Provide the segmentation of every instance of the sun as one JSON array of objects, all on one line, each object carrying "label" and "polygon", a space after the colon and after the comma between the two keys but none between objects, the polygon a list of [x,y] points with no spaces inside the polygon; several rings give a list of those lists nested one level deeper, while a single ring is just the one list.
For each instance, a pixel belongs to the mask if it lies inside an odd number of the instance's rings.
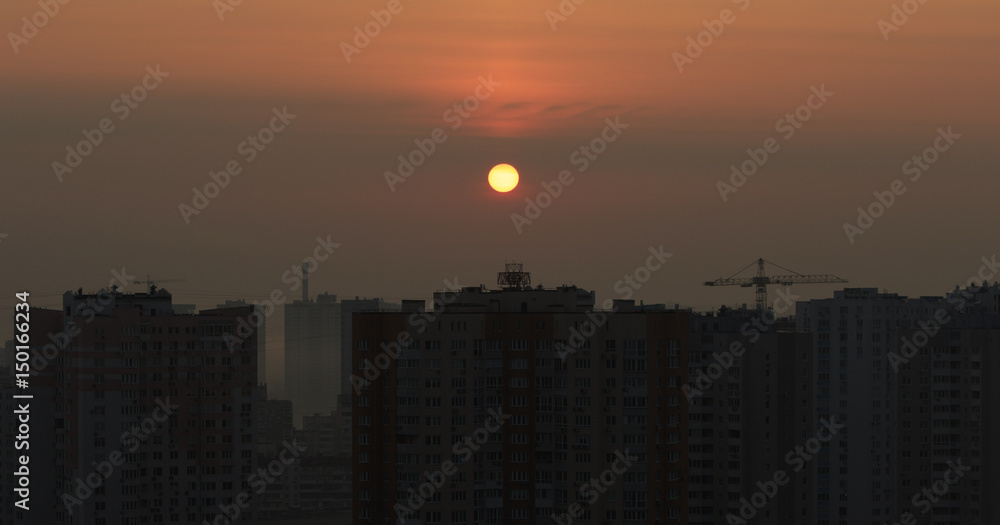
[{"label": "sun", "polygon": [[498,192],[505,193],[511,191],[518,185],[519,177],[517,170],[512,166],[508,164],[499,164],[491,169],[488,178],[490,186]]}]

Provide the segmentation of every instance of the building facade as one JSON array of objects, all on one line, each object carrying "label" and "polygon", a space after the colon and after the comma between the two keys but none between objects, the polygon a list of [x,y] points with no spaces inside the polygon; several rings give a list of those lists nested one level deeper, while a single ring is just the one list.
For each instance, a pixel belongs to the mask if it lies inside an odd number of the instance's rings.
[{"label": "building facade", "polygon": [[435,294],[433,310],[424,310],[423,301],[404,301],[402,313],[365,313],[354,315],[354,373],[364,382],[353,403],[353,522],[388,524],[402,519],[404,523],[578,523],[687,523],[687,404],[680,389],[687,377],[688,313],[640,310],[630,301],[616,301],[613,312],[596,310],[593,293],[570,287],[551,289],[510,289],[489,291],[477,287]]},{"label": "building facade", "polygon": [[[34,431],[31,454],[54,453],[51,464],[33,455],[34,481],[54,480],[50,491],[39,491],[35,505],[48,519],[33,513],[27,522],[95,525],[155,523],[171,524],[212,523],[222,511],[219,505],[231,504],[238,493],[246,488],[255,464],[255,391],[257,383],[256,341],[252,336],[233,348],[225,341],[252,312],[251,307],[203,311],[198,315],[174,315],[167,291],[150,289],[150,293],[123,294],[102,290],[99,294],[65,293],[62,310],[32,309],[32,385],[38,402],[33,404]],[[252,507],[240,512],[248,524],[257,522]]]},{"label": "building facade", "polygon": [[268,358],[266,350],[266,334],[267,316],[264,306],[246,302],[243,298],[236,300],[227,300],[223,303],[216,306],[217,309],[241,308],[250,307],[254,309],[254,314],[249,328],[256,332],[255,340],[257,347],[258,379],[260,385],[264,385],[268,383],[268,369],[267,362]]},{"label": "building facade", "polygon": [[[814,508],[811,498],[801,497],[816,490],[817,481],[806,469],[804,459],[794,453],[795,447],[816,435],[822,426],[817,420],[810,370],[813,360],[812,334],[796,331],[788,319],[777,319],[772,312],[722,309],[718,312],[692,316],[689,364],[689,382],[684,394],[689,404],[689,523],[693,525],[720,525],[734,523],[774,524],[813,523]],[[778,476],[786,476],[789,481],[773,494],[758,495]]]},{"label": "building facade", "polygon": [[903,523],[963,524],[992,522],[985,517],[997,518],[998,503],[985,495],[996,492],[996,463],[982,445],[996,440],[996,426],[986,415],[996,412],[1000,399],[992,385],[1000,380],[998,364],[1000,317],[997,312],[998,288],[983,285],[955,291],[943,297],[909,298],[868,288],[845,289],[826,299],[797,303],[797,326],[813,333],[816,350],[812,379],[815,383],[818,414],[835,414],[847,427],[829,447],[830,469],[822,469],[825,458],[815,465],[821,485],[813,496],[817,509],[817,524],[828,525]]}]

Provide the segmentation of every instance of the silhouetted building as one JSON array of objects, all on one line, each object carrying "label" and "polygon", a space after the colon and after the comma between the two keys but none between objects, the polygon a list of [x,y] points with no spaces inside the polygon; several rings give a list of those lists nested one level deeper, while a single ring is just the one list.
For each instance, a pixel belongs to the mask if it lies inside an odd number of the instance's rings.
[{"label": "silhouetted building", "polygon": [[[51,370],[43,376],[30,377],[29,389],[16,388],[13,368],[0,367],[0,443],[4,444],[0,452],[0,507],[0,523],[56,523],[56,513],[59,502],[56,490],[63,460],[58,451],[56,432],[62,425],[52,417],[56,405],[55,378]],[[30,345],[36,348],[49,341],[46,332],[57,333],[63,328],[55,319],[35,315],[39,310],[32,309],[30,338],[38,344]],[[22,455],[28,455],[28,477],[15,476],[15,472],[23,467],[20,461]],[[26,479],[30,482],[27,493],[18,494],[15,490],[23,488],[18,479]],[[24,434],[19,431],[21,417],[28,417],[28,433]],[[31,394],[33,399],[17,399],[12,396]],[[28,405],[27,414],[21,414],[24,403]],[[23,443],[28,443],[29,448],[25,449]]]},{"label": "silhouetted building", "polygon": [[264,399],[259,403],[258,433],[259,453],[268,457],[274,457],[283,446],[283,442],[290,441],[294,438],[293,412],[292,402],[288,400]]},{"label": "silhouetted building", "polygon": [[340,417],[335,413],[324,415],[303,416],[302,430],[298,432],[300,442],[308,446],[310,455],[318,455],[327,456],[342,455],[340,427],[341,423]]},{"label": "silhouetted building", "polygon": [[629,301],[616,302],[617,313],[594,310],[594,294],[571,286],[554,289],[506,289],[499,292],[467,287],[458,292],[434,293],[434,311],[423,311],[424,301],[405,301],[400,313],[361,313],[354,315],[354,371],[365,384],[354,400],[353,523],[440,523],[444,524],[572,521],[681,524],[687,522],[687,404],[680,388],[687,380],[688,313],[672,311],[644,311]]},{"label": "silhouetted building", "polygon": [[[868,288],[853,288],[835,292],[834,298],[797,303],[797,325],[814,333],[816,364],[811,373],[817,393],[817,414],[831,413],[847,426],[820,454],[812,474],[820,483],[812,497],[816,502],[818,523],[838,524],[911,522],[941,524],[991,523],[1000,516],[995,495],[997,462],[981,445],[997,441],[996,424],[984,423],[984,414],[995,413],[1000,401],[996,388],[986,387],[1000,380],[1000,320],[996,308],[999,288],[950,292],[947,297],[909,298]],[[962,474],[956,464],[970,468]]]},{"label": "silhouetted building", "polygon": [[255,339],[257,347],[258,379],[259,384],[264,384],[268,383],[267,366],[266,337],[266,320],[265,307],[261,305],[256,305],[249,303],[242,299],[236,300],[227,300],[223,303],[216,306],[220,309],[250,307],[254,308],[254,314],[249,328],[256,331],[256,335]]},{"label": "silhouetted building", "polygon": [[[689,523],[693,525],[711,525],[748,522],[758,524],[814,523],[812,500],[801,497],[814,491],[816,480],[798,474],[799,458],[794,456],[788,461],[788,453],[821,430],[814,425],[815,400],[809,371],[814,364],[812,334],[796,331],[788,319],[776,319],[773,312],[723,309],[718,312],[692,316],[689,364],[689,383],[685,393],[689,403],[689,472],[688,483]],[[751,517],[746,503],[760,488],[757,484],[770,482],[779,471],[788,476],[789,482],[760,508],[754,508]]]},{"label": "silhouetted building", "polygon": [[[125,294],[105,290],[97,294],[65,293],[62,311],[35,309],[31,311],[32,368],[37,372],[31,383],[37,398],[32,402],[32,487],[34,491],[32,523],[89,524],[135,524],[152,522],[178,525],[213,521],[221,511],[218,505],[231,503],[244,486],[253,467],[257,442],[254,420],[257,378],[256,345],[252,336],[233,346],[225,341],[252,312],[251,307],[203,311],[198,315],[174,315],[169,292],[152,288],[149,293]],[[257,522],[251,507],[240,515],[248,524]],[[51,463],[42,459],[48,450],[56,455]],[[57,480],[54,487],[44,487],[45,480]]]},{"label": "silhouetted building", "polygon": [[[351,316],[356,312],[376,312],[394,307],[378,299],[359,299],[338,301],[336,295],[323,293],[314,300],[301,300],[285,305],[285,397],[293,401],[296,425],[301,426],[303,415],[328,414],[335,411],[340,407],[349,408],[351,389],[349,382],[351,355]],[[341,395],[346,396],[338,403]]]},{"label": "silhouetted building", "polygon": [[321,294],[314,300],[297,300],[285,305],[285,397],[293,402],[295,424],[299,425],[303,415],[335,411],[337,397],[340,392],[340,380],[341,306],[333,294]]}]

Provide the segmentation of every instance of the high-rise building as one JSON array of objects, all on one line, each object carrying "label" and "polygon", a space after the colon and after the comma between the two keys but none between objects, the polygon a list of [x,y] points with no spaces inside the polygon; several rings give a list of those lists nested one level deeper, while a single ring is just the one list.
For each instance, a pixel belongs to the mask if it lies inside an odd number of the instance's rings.
[{"label": "high-rise building", "polygon": [[999,389],[991,386],[1000,380],[1000,316],[997,309],[1000,287],[982,286],[950,293],[945,297],[909,298],[871,288],[844,289],[831,298],[797,303],[797,327],[813,332],[816,349],[812,379],[816,387],[817,414],[834,414],[846,427],[813,464],[813,475],[820,483],[813,497],[817,510],[816,523],[840,525],[898,523],[964,524],[996,521],[1000,504],[987,495],[996,492],[997,460],[981,444],[995,442],[999,428],[985,416],[1000,406]]},{"label": "high-rise building", "polygon": [[[254,422],[257,381],[256,342],[252,335],[234,347],[225,342],[252,313],[251,307],[209,310],[196,315],[174,315],[169,292],[152,288],[149,293],[124,294],[103,290],[99,294],[65,293],[62,310],[31,309],[32,394],[32,486],[38,499],[33,501],[32,523],[96,524],[139,524],[155,516],[160,524],[212,523],[221,511],[218,504],[231,504],[255,466],[256,438]],[[245,509],[241,517],[251,524],[257,521],[252,509]],[[55,455],[51,462],[42,459],[48,450]],[[54,480],[55,486],[44,487],[45,480]]]},{"label": "high-rise building", "polygon": [[816,502],[816,522],[835,525],[876,524],[891,523],[897,518],[895,445],[900,438],[896,425],[898,411],[895,394],[898,380],[887,359],[906,329],[914,323],[914,301],[894,293],[881,293],[875,288],[850,288],[835,292],[834,297],[797,303],[797,328],[812,332],[815,346],[815,364],[810,373],[815,388],[817,413],[829,414],[847,427],[818,454],[818,459],[810,464],[811,475],[823,482],[811,496]]},{"label": "high-rise building", "polygon": [[341,300],[341,316],[342,334],[340,350],[341,360],[341,389],[337,409],[340,419],[338,430],[340,447],[338,454],[346,457],[351,455],[352,430],[352,400],[355,388],[351,381],[353,357],[353,325],[352,318],[354,314],[365,312],[387,312],[400,311],[401,305],[397,303],[388,303],[379,298],[371,299],[357,297],[353,300]]},{"label": "high-rise building", "polygon": [[[341,361],[340,370],[340,389],[339,394],[348,396],[348,401],[352,393],[352,385],[350,384],[351,366],[353,359],[352,346],[353,330],[352,317],[354,313],[388,311],[398,310],[398,305],[388,305],[379,298],[368,299],[355,297],[355,299],[341,299],[341,332],[340,357]],[[394,310],[391,306],[397,306]]]},{"label": "high-rise building", "polygon": [[[761,312],[725,309],[717,312],[692,316],[688,387],[684,389],[689,407],[689,472],[688,483],[689,523],[693,525],[717,525],[746,522],[760,524],[814,523],[812,500],[800,497],[813,491],[816,481],[807,475],[800,475],[805,464],[792,451],[819,431],[814,425],[814,401],[811,373],[813,359],[812,334],[796,331],[788,319],[777,319],[772,311]],[[787,476],[788,481],[758,508],[760,487],[773,481],[776,476]]]},{"label": "high-rise building", "polygon": [[687,380],[688,313],[636,307],[632,301],[616,301],[614,312],[595,309],[594,294],[571,286],[545,290],[511,286],[503,290],[464,288],[460,291],[435,293],[433,310],[424,310],[424,301],[404,301],[402,312],[359,313],[354,316],[354,372],[364,382],[360,393],[353,398],[353,523],[490,523],[571,523],[583,518],[592,523],[687,523],[687,403],[680,388]]},{"label": "high-rise building", "polygon": [[393,308],[379,299],[358,298],[338,301],[336,295],[326,293],[318,295],[315,300],[304,298],[285,305],[285,397],[293,401],[296,425],[301,426],[303,416],[325,414],[349,408],[352,387],[349,382],[351,351],[351,316],[357,312],[376,312]]},{"label": "high-rise building", "polygon": [[919,523],[946,525],[995,523],[1000,517],[1000,503],[990,496],[999,490],[1000,457],[990,450],[989,445],[997,441],[1000,430],[995,414],[1000,401],[1000,312],[997,308],[1000,287],[994,285],[956,290],[944,298],[922,298],[919,305],[921,321],[905,330],[896,350],[889,358],[889,367],[898,375],[896,399],[898,409],[897,430],[900,439],[894,457],[897,469],[897,521],[908,522],[907,514]]},{"label": "high-rise building", "polygon": [[[0,452],[0,513],[0,523],[56,523],[56,513],[59,503],[57,491],[57,448],[55,434],[59,424],[52,415],[55,411],[54,376],[50,373],[29,378],[29,389],[15,387],[15,368],[0,367],[0,441],[4,444]],[[47,329],[52,333],[60,332],[61,327],[51,319],[37,318],[31,312],[32,330],[30,334],[33,341],[48,341],[43,330]],[[28,476],[22,476],[15,473],[26,467]],[[22,455],[28,457],[28,464],[24,465],[21,460]],[[15,398],[15,396],[32,395],[31,399]],[[27,432],[23,432],[22,422],[28,424]],[[20,417],[28,417],[27,421],[21,422]],[[25,480],[27,486],[21,485],[20,480]]]},{"label": "high-rise building", "polygon": [[248,303],[242,299],[236,300],[226,300],[223,304],[218,304],[216,308],[221,309],[250,307],[254,308],[254,315],[249,329],[257,331],[255,339],[257,347],[258,379],[260,384],[267,384],[269,379],[267,373],[266,330],[266,320],[265,307],[261,305],[256,305],[252,303]]},{"label": "high-rise building", "polygon": [[341,306],[333,294],[321,294],[314,300],[299,300],[285,304],[285,393],[283,397],[292,400],[295,424],[300,425],[302,416],[330,412],[336,409],[337,397],[340,392],[340,382]]}]

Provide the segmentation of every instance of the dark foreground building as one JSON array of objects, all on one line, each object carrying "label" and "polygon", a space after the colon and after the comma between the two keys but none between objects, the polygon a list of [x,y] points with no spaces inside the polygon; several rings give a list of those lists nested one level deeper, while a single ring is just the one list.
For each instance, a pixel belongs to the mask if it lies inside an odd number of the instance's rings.
[{"label": "dark foreground building", "polygon": [[[31,402],[31,510],[14,514],[9,473],[14,471],[12,455],[2,455],[4,479],[0,522],[88,525],[114,525],[215,523],[226,505],[246,523],[256,523],[252,502],[245,507],[232,505],[241,491],[249,489],[256,466],[255,402],[258,385],[256,333],[239,327],[252,325],[253,306],[202,311],[199,315],[174,315],[170,293],[153,288],[147,293],[125,294],[106,289],[97,294],[65,293],[62,310],[31,309],[31,376],[28,392],[34,396]],[[4,409],[2,427],[5,433],[17,427],[5,419],[13,412]]]},{"label": "dark foreground building", "polygon": [[423,301],[405,301],[401,313],[360,313],[354,316],[354,406],[353,523],[461,524],[552,523],[681,524],[687,522],[687,403],[681,390],[687,379],[688,313],[638,307],[631,301],[618,301],[595,309],[594,294],[571,286],[554,289],[532,289],[521,286],[489,291],[476,287],[435,294],[433,310],[425,310]]}]

